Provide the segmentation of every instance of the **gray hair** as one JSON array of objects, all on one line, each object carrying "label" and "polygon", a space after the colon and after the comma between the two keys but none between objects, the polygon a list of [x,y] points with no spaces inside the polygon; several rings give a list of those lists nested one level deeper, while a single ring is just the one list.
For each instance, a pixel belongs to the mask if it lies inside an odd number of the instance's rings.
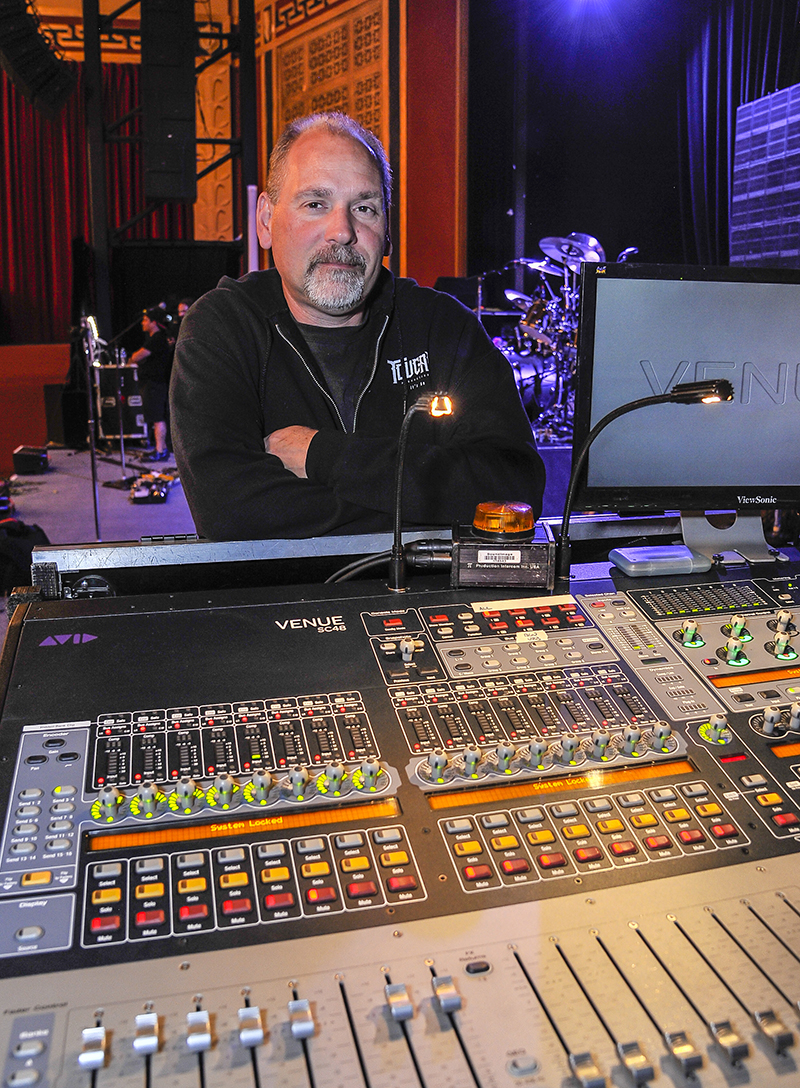
[{"label": "gray hair", "polygon": [[350,138],[363,146],[374,162],[380,176],[385,213],[388,215],[391,204],[392,171],[384,147],[376,136],[347,114],[339,111],[314,113],[291,121],[285,128],[274,146],[270,157],[266,191],[273,204],[277,201],[285,178],[288,152],[300,135],[313,128],[323,128],[333,135]]}]

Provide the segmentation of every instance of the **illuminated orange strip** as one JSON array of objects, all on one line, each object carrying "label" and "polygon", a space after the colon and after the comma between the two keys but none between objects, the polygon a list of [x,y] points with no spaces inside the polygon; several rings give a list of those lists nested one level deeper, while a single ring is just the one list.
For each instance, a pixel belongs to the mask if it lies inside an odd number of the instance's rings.
[{"label": "illuminated orange strip", "polygon": [[594,789],[623,782],[628,783],[635,780],[660,778],[686,773],[694,773],[694,766],[685,760],[626,769],[612,770],[597,769],[588,774],[581,774],[570,777],[553,778],[481,789],[480,793],[467,789],[456,792],[450,792],[428,795],[429,806],[434,810],[463,806],[468,799],[478,803],[507,800],[529,796],[533,797],[563,791],[573,792],[586,789]]},{"label": "illuminated orange strip", "polygon": [[781,669],[760,671],[742,672],[735,675],[717,676],[708,676],[707,678],[714,687],[719,689],[737,686],[743,683],[759,683],[800,678],[800,665]]},{"label": "illuminated orange strip", "polygon": [[800,755],[800,742],[783,746],[771,746],[771,752],[780,759],[794,757]]},{"label": "illuminated orange strip", "polygon": [[116,851],[139,846],[154,846],[160,844],[232,837],[318,825],[345,822],[362,821],[366,818],[385,817],[397,817],[401,811],[396,799],[392,798],[387,800],[340,808],[323,810],[317,809],[294,813],[281,813],[274,815],[231,820],[212,824],[183,826],[175,825],[163,829],[122,832],[115,834],[102,834],[94,833],[90,836],[89,849],[94,852],[112,850]]}]

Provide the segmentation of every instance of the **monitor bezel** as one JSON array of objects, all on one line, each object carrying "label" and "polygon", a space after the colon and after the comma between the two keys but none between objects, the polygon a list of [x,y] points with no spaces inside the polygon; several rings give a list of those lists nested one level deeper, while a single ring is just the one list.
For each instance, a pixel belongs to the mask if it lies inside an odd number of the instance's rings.
[{"label": "monitor bezel", "polygon": [[[753,283],[800,284],[800,269],[735,266],[731,267],[614,263],[602,264],[582,263],[580,280],[580,311],[577,345],[577,375],[575,401],[573,443],[573,472],[577,454],[591,428],[591,404],[594,356],[594,339],[598,283],[603,279],[694,281]],[[740,513],[756,513],[764,507],[792,508],[800,505],[800,480],[797,486],[751,486],[736,488],[725,485],[697,484],[682,486],[588,486],[587,480],[592,454],[591,447],[577,481],[573,510],[578,510],[629,515],[670,510],[734,510]],[[752,500],[764,497],[771,501],[762,503]],[[751,501],[740,502],[742,494]],[[690,406],[687,411],[698,410]]]}]

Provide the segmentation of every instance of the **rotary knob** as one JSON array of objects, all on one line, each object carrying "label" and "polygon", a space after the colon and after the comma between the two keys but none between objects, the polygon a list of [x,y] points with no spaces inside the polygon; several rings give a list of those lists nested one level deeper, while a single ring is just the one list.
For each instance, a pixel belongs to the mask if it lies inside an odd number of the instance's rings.
[{"label": "rotary knob", "polygon": [[800,732],[800,702],[793,702],[790,707],[790,715],[788,725],[789,730],[793,732]]},{"label": "rotary knob", "polygon": [[781,725],[781,712],[779,707],[773,705],[764,708],[763,713],[762,732],[768,735],[772,735],[776,732],[776,727]]},{"label": "rotary knob", "polygon": [[591,758],[601,761],[605,761],[609,758],[607,750],[611,740],[610,734],[604,730],[596,730],[591,737]]},{"label": "rotary knob", "polygon": [[791,649],[791,642],[790,635],[785,631],[776,632],[774,643],[774,651],[777,656],[784,656],[790,653]]},{"label": "rotary knob", "polygon": [[543,740],[535,740],[530,742],[529,748],[530,754],[530,765],[536,769],[544,769],[544,758],[548,751],[548,744]]},{"label": "rotary knob", "polygon": [[735,614],[730,621],[730,631],[733,636],[737,638],[741,637],[746,628],[747,621],[745,617],[739,614]]},{"label": "rotary knob", "polygon": [[741,640],[731,636],[725,643],[724,654],[726,660],[728,664],[736,664],[743,660],[745,656],[743,650],[743,644]]},{"label": "rotary knob", "polygon": [[379,761],[373,758],[368,758],[363,761],[360,766],[361,778],[360,788],[366,791],[374,791],[377,787],[378,779],[381,772],[381,767]]},{"label": "rotary knob", "polygon": [[288,776],[288,781],[292,797],[297,800],[303,800],[307,791],[310,776],[307,768],[301,765],[297,765],[290,770]]},{"label": "rotary knob", "polygon": [[152,818],[159,810],[165,799],[154,782],[143,782],[137,787],[136,796],[131,802],[131,811],[137,810],[135,814]]},{"label": "rotary knob", "polygon": [[239,804],[240,798],[240,788],[237,782],[230,774],[222,772],[215,777],[214,781],[207,794],[208,802],[212,807],[227,810]]},{"label": "rotary knob", "polygon": [[789,610],[782,609],[777,612],[775,619],[775,628],[777,632],[786,632],[792,625],[793,615]]},{"label": "rotary knob", "polygon": [[671,725],[665,721],[660,721],[653,727],[652,734],[653,738],[652,745],[653,750],[657,751],[661,751],[665,750],[667,743],[673,732]]},{"label": "rotary knob", "polygon": [[469,746],[464,749],[463,756],[465,772],[468,776],[472,777],[477,775],[479,766],[481,761],[481,750],[473,746]]},{"label": "rotary knob", "polygon": [[187,815],[197,810],[203,801],[204,795],[197,782],[189,776],[184,776],[177,781],[174,791],[169,800],[170,808],[176,811]]},{"label": "rotary knob", "polygon": [[516,754],[516,750],[512,745],[501,743],[495,749],[497,771],[508,773],[511,769],[511,764]]},{"label": "rotary knob", "polygon": [[561,741],[561,762],[568,765],[573,764],[580,744],[579,739],[575,736],[571,734],[563,734]]},{"label": "rotary knob", "polygon": [[637,747],[641,740],[641,730],[634,726],[628,726],[623,732],[623,741],[622,750],[623,754],[630,756],[637,754]]},{"label": "rotary knob", "polygon": [[344,763],[340,761],[334,761],[326,766],[323,770],[317,782],[317,786],[320,792],[336,796],[340,795],[343,783],[346,773],[346,768]]},{"label": "rotary knob", "polygon": [[728,729],[728,723],[726,717],[721,714],[715,713],[710,716],[709,723],[709,736],[712,741],[717,742],[723,740],[724,736]]},{"label": "rotary knob", "polygon": [[447,767],[448,761],[446,753],[441,749],[436,749],[427,756],[427,762],[430,774],[431,780],[439,783],[443,782],[443,773]]},{"label": "rotary knob", "polygon": [[682,620],[681,629],[681,640],[684,645],[694,645],[699,639],[699,630],[697,621],[690,618]]},{"label": "rotary knob", "polygon": [[271,773],[264,768],[258,768],[254,773],[251,782],[246,788],[245,792],[248,800],[260,804],[266,803],[273,785],[273,779]]},{"label": "rotary knob", "polygon": [[102,788],[92,808],[93,816],[106,822],[111,822],[118,816],[120,808],[124,800],[124,796],[117,787],[107,785]]}]

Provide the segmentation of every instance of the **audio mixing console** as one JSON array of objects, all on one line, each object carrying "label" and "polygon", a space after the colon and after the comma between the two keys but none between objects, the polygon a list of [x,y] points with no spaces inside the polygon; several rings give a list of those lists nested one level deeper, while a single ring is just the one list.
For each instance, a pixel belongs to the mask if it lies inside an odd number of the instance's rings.
[{"label": "audio mixing console", "polygon": [[627,1085],[800,1087],[797,1040],[800,993],[800,586],[791,567],[774,576],[585,581],[563,596],[428,588],[393,596],[372,584],[261,589],[32,604],[16,612],[5,644],[0,748],[0,1077],[7,1088],[150,1088],[489,1088]]}]

